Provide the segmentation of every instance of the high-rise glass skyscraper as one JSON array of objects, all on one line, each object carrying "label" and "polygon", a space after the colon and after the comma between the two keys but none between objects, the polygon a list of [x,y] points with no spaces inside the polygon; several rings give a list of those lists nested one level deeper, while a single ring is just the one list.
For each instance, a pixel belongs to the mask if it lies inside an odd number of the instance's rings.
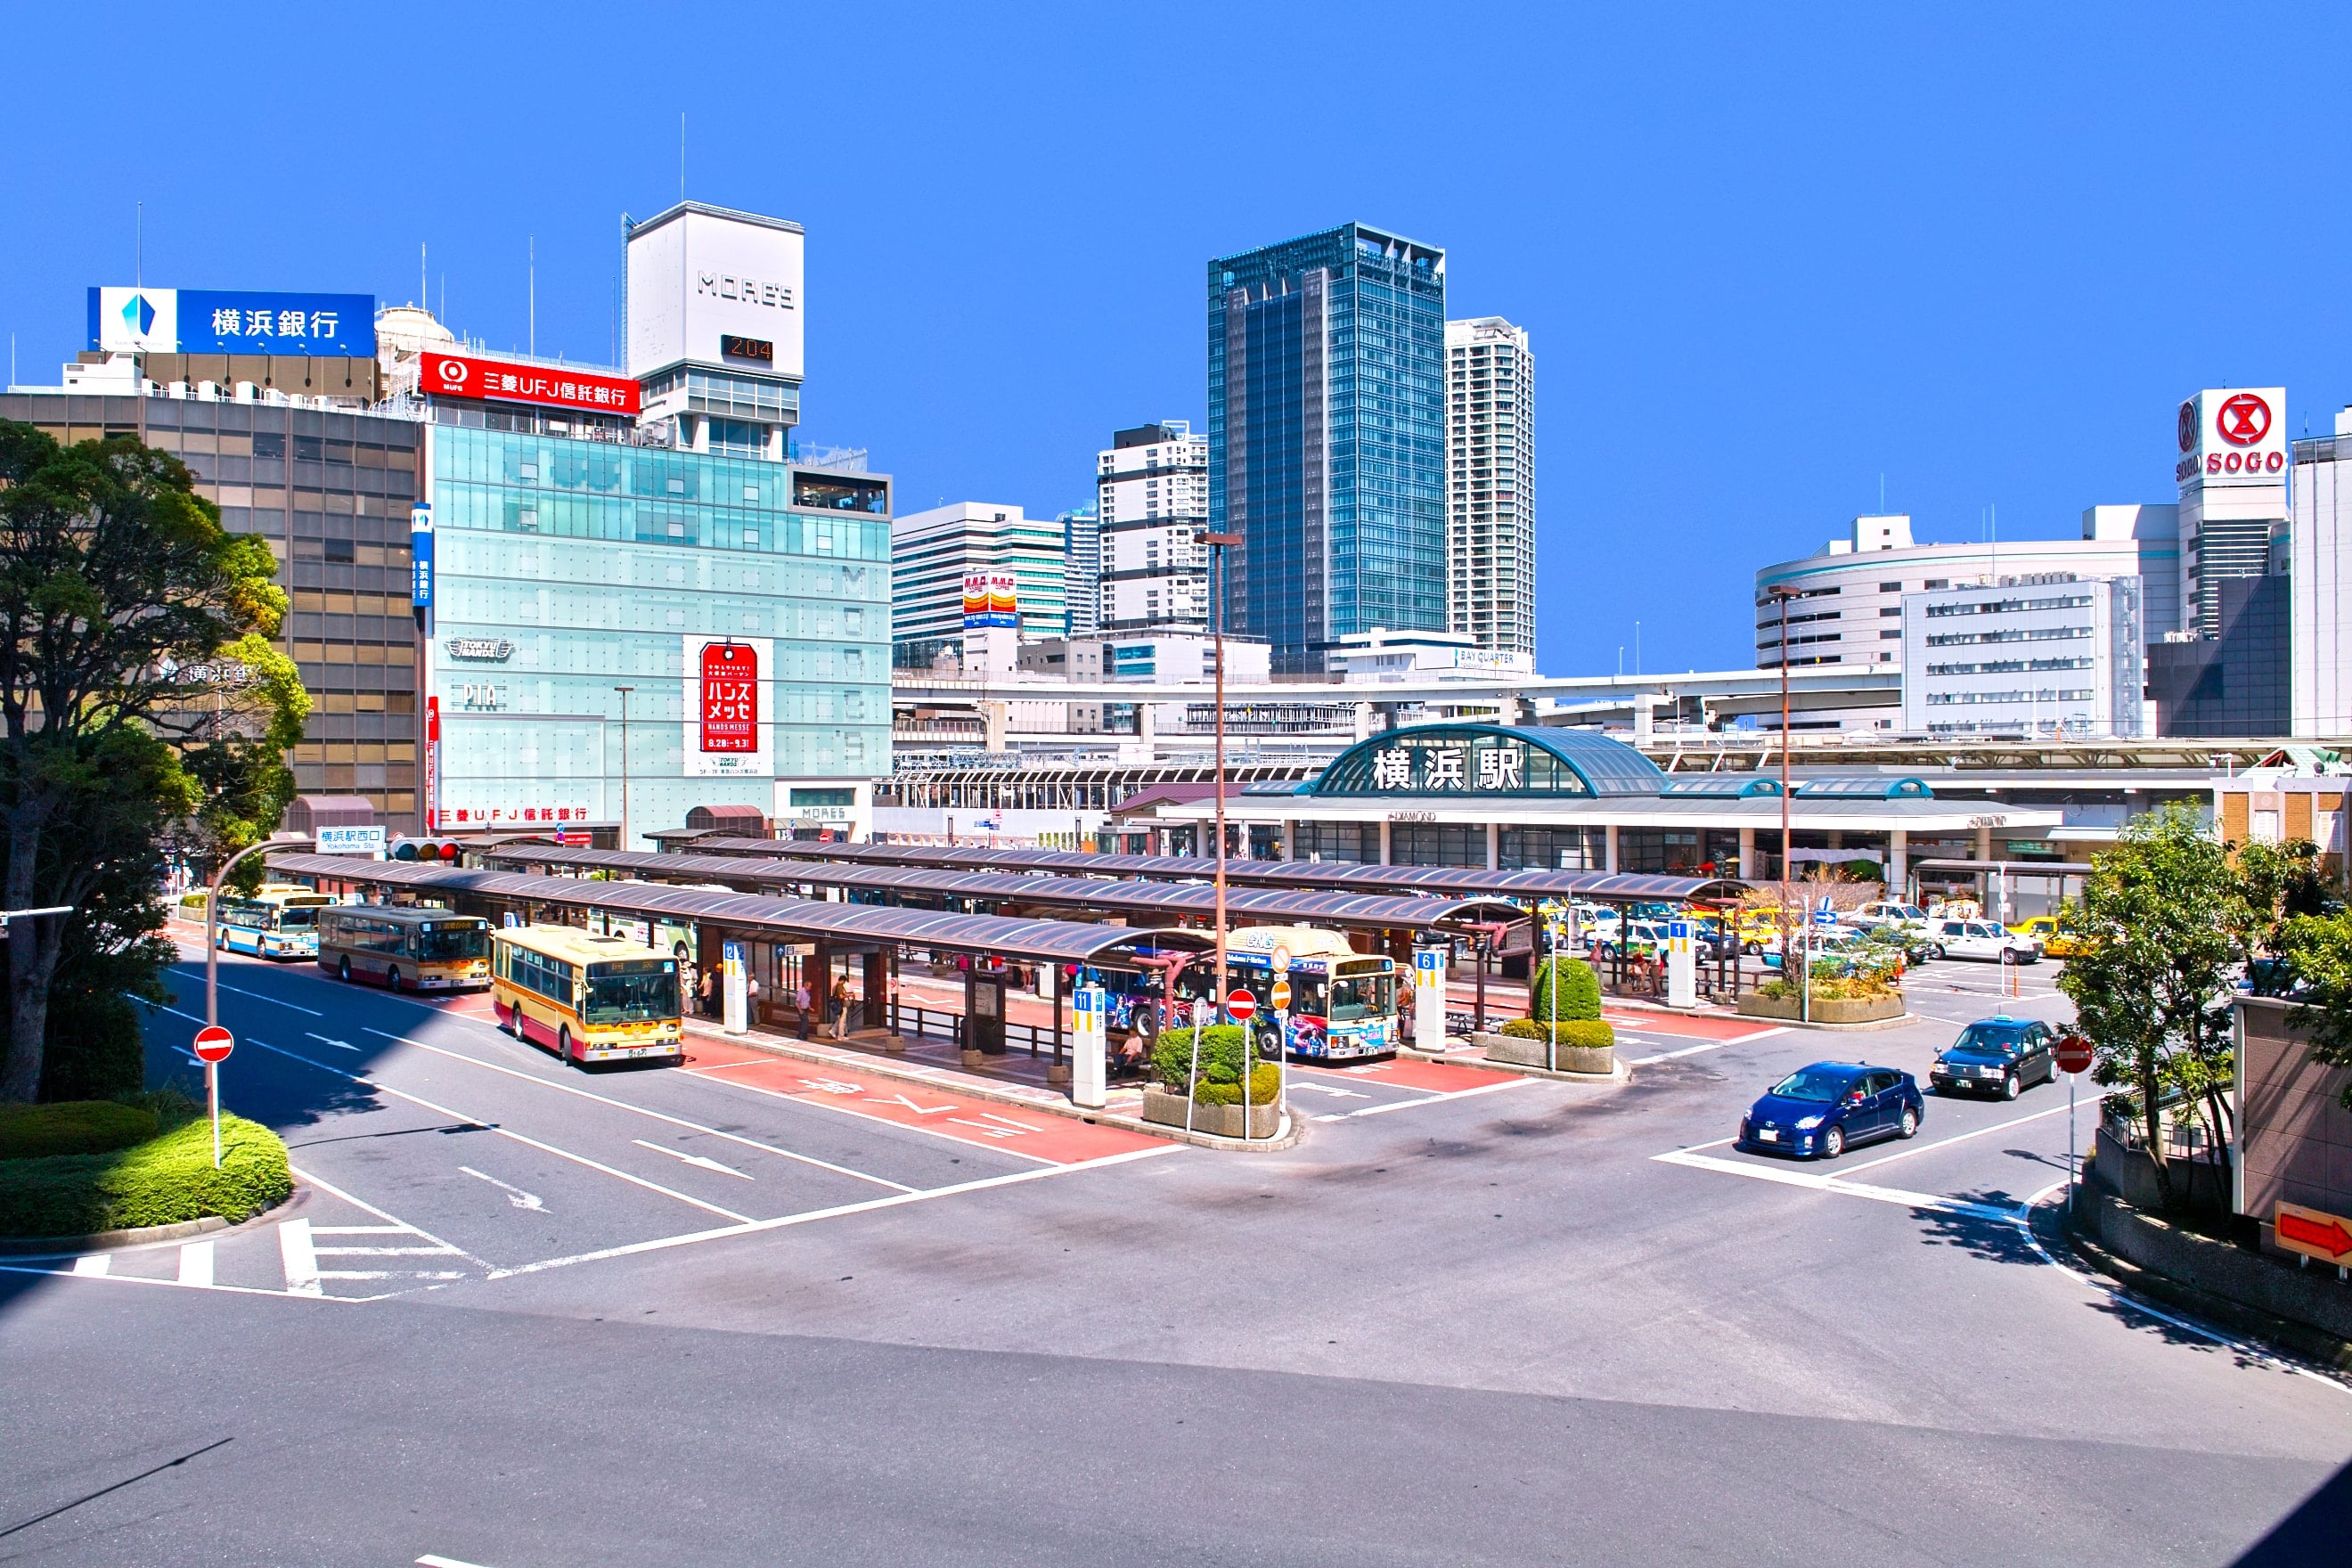
[{"label": "high-rise glass skyscraper", "polygon": [[1210,528],[1243,535],[1228,563],[1228,630],[1268,640],[1276,673],[1322,674],[1339,637],[1373,627],[1444,631],[1448,626],[1444,251],[1354,222],[1208,263]]}]

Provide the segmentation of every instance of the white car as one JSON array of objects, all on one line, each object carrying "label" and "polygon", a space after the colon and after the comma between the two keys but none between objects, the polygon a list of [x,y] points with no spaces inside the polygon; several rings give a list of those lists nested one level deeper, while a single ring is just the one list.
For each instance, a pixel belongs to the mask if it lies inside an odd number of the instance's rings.
[{"label": "white car", "polygon": [[2043,954],[2041,943],[2011,932],[1990,921],[1945,919],[1930,922],[1925,934],[1935,958],[1971,959],[1997,963],[2007,957],[2009,961],[2022,964],[2038,963]]},{"label": "white car", "polygon": [[1891,925],[1902,926],[1916,931],[1927,930],[1930,921],[1927,911],[1916,906],[1893,901],[1875,901],[1863,906],[1844,917],[1845,922],[1860,930],[1870,931]]}]

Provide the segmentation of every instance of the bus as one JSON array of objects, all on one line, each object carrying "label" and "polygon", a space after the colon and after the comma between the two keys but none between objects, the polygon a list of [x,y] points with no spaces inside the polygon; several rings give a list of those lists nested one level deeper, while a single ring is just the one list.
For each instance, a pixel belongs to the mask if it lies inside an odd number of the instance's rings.
[{"label": "bus", "polygon": [[1250,991],[1257,998],[1261,1031],[1273,1028],[1273,958],[1277,948],[1288,953],[1291,998],[1286,1047],[1292,1057],[1318,1060],[1357,1059],[1394,1054],[1400,1042],[1394,961],[1385,956],[1358,954],[1343,934],[1306,927],[1262,926],[1234,931],[1227,938],[1227,966],[1232,984]]},{"label": "bus", "polygon": [[489,984],[489,927],[487,921],[435,907],[400,907],[379,905],[339,905],[319,911],[317,963],[346,983],[357,977],[381,983],[393,991],[414,990],[480,989]]},{"label": "bus", "polygon": [[663,1057],[679,1064],[684,1058],[679,959],[669,953],[615,936],[594,934],[567,926],[534,925],[497,930],[492,934],[492,992],[499,1026],[526,1041],[549,1047],[566,1060],[582,1064]]},{"label": "bus", "polygon": [[321,909],[335,904],[334,898],[293,884],[265,884],[250,898],[222,892],[215,927],[215,946],[222,950],[252,953],[264,958],[285,959],[313,957],[318,952],[317,913]]}]

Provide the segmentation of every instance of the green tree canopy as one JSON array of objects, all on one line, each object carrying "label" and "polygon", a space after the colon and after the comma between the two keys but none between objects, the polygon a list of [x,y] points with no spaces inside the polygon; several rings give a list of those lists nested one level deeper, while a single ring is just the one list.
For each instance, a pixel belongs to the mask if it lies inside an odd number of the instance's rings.
[{"label": "green tree canopy", "polygon": [[[181,833],[205,851],[239,847],[268,833],[292,794],[283,753],[299,737],[310,702],[290,661],[269,646],[288,605],[266,540],[227,532],[179,460],[124,437],[63,447],[33,426],[0,420],[0,855],[8,908],[70,906],[78,912],[12,948],[0,1100],[29,1100],[41,1091],[52,991],[96,997],[157,990],[165,952],[153,885],[166,836]],[[79,982],[58,969],[68,952],[86,969]]]}]

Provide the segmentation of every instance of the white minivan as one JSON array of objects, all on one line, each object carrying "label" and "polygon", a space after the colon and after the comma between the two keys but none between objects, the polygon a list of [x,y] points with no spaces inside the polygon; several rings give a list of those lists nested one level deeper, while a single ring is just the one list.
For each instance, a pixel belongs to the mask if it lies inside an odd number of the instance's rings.
[{"label": "white minivan", "polygon": [[1999,963],[2004,956],[2020,964],[2038,963],[2043,954],[2040,942],[2009,931],[2000,925],[1990,921],[1940,919],[1928,922],[1926,935],[1933,958],[1970,959]]}]

